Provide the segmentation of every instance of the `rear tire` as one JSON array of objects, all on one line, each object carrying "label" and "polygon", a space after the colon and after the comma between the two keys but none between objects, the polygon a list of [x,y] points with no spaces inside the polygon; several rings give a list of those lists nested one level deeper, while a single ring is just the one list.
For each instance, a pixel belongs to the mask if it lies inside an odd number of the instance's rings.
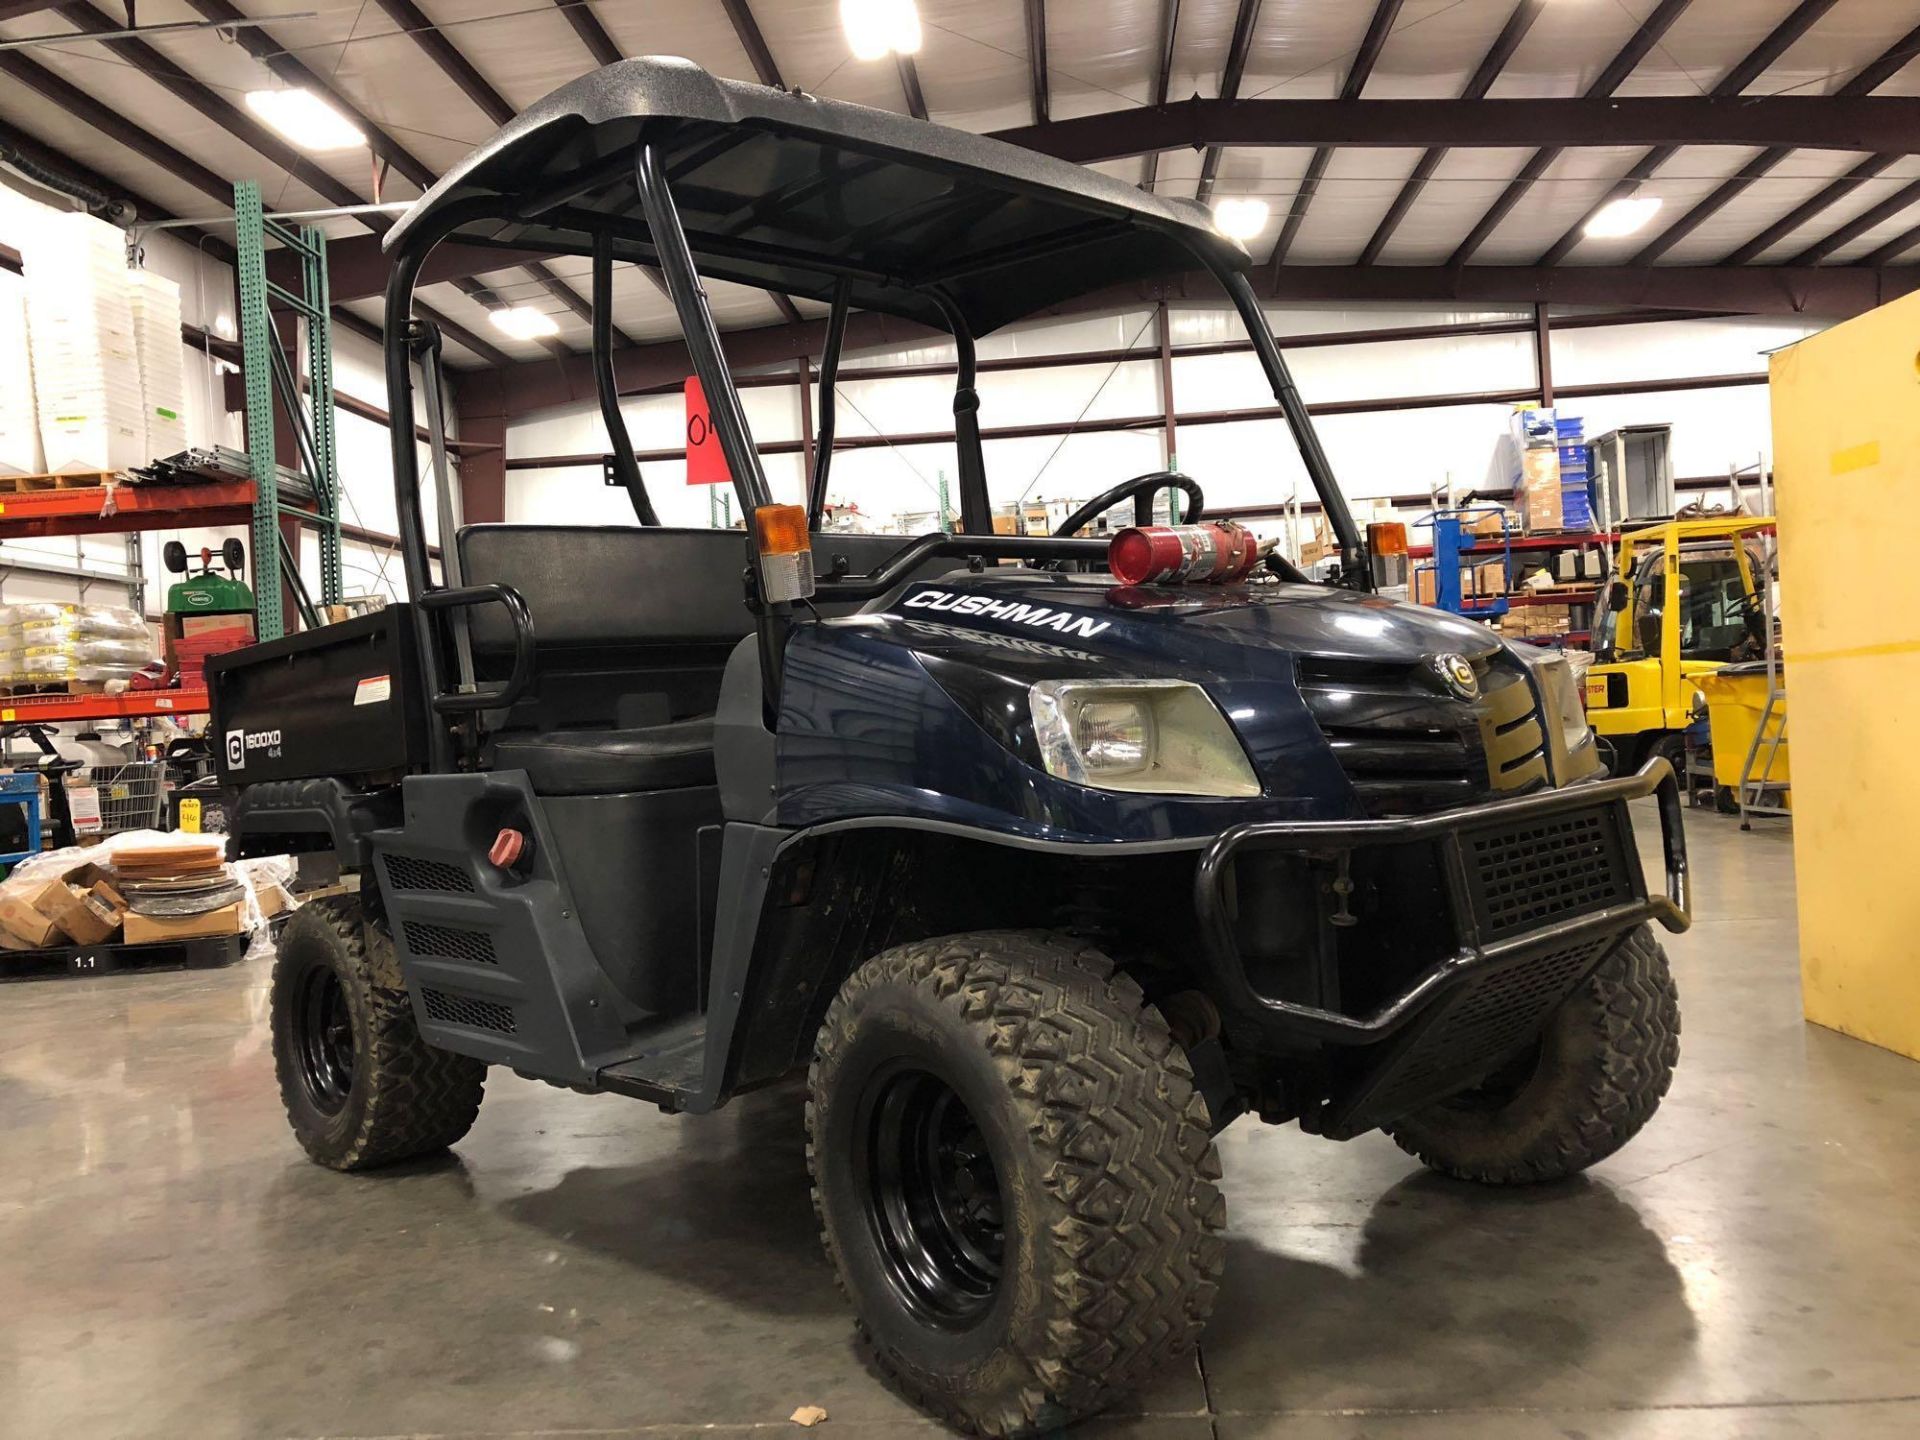
[{"label": "rear tire", "polygon": [[272,1034],[277,1077],[288,1120],[301,1145],[315,1162],[342,1171],[368,1169],[445,1149],[465,1135],[478,1113],[487,1068],[482,1061],[431,1048],[420,1037],[389,938],[377,924],[364,923],[357,899],[336,897],[309,902],[289,918],[278,942],[271,997]]},{"label": "rear tire", "polygon": [[948,1422],[982,1435],[1005,1436],[1049,1430],[1095,1410],[1195,1343],[1217,1296],[1225,1208],[1206,1106],[1163,1018],[1105,955],[1059,936],[989,931],[906,944],[870,959],[845,982],[820,1029],[809,1074],[808,1159],[824,1241],[877,1366],[903,1394]]},{"label": "rear tire", "polygon": [[1680,1023],[1677,995],[1664,951],[1645,925],[1635,929],[1551,1017],[1536,1046],[1482,1084],[1394,1122],[1386,1130],[1396,1144],[1434,1170],[1462,1179],[1498,1186],[1552,1181],[1581,1171],[1619,1150],[1646,1125],[1669,1087],[1677,1058]]}]

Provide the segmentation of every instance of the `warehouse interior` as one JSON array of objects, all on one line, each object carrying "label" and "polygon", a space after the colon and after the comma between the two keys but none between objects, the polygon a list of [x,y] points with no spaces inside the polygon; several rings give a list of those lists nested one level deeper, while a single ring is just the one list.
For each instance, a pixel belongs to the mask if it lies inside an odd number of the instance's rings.
[{"label": "warehouse interior", "polygon": [[0,0],[0,1215],[0,1431],[25,1436],[1081,1435],[1175,1440],[1907,1436],[1920,1429],[1920,909],[1911,897],[1920,584],[1906,552],[1920,479],[1920,12],[1909,0],[293,0]]}]

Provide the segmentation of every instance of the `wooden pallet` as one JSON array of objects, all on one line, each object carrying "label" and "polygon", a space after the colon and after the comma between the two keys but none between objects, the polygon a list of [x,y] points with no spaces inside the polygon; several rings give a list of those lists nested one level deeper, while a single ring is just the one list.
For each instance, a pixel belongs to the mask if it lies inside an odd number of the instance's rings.
[{"label": "wooden pallet", "polygon": [[38,979],[79,978],[139,971],[221,968],[238,962],[246,952],[247,935],[188,938],[140,944],[112,942],[94,946],[63,945],[34,950],[0,950],[0,983]]},{"label": "wooden pallet", "polygon": [[76,472],[55,474],[13,475],[0,474],[0,494],[18,494],[80,489],[98,489],[110,484],[132,483],[127,475],[114,472]]}]

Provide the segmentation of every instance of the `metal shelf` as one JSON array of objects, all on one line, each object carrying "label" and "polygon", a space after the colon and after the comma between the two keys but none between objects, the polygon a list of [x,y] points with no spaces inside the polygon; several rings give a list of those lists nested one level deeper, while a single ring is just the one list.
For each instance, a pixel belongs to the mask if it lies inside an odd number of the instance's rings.
[{"label": "metal shelf", "polygon": [[[1499,554],[1508,550],[1559,550],[1617,543],[1620,537],[1617,533],[1570,533],[1562,535],[1516,535],[1503,544],[1494,537],[1485,537],[1487,542],[1461,546],[1460,554]],[[1409,546],[1407,552],[1409,558],[1432,558],[1432,546]]]},{"label": "metal shelf", "polygon": [[226,483],[162,485],[136,483],[25,491],[0,495],[0,539],[51,537],[201,527],[245,526],[251,522],[256,490],[251,480]]},{"label": "metal shelf", "polygon": [[117,720],[161,715],[180,716],[209,713],[209,691],[202,685],[175,689],[131,690],[118,694],[55,694],[0,696],[0,723],[11,724],[42,722]]}]

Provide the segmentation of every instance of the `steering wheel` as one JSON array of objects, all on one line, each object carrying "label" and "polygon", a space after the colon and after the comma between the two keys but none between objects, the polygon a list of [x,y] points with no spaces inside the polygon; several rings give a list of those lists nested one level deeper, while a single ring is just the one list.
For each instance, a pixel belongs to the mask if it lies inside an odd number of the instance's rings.
[{"label": "steering wheel", "polygon": [[1163,470],[1142,474],[1119,484],[1082,505],[1057,525],[1052,533],[1055,538],[1072,536],[1098,516],[1127,498],[1150,496],[1154,491],[1165,488],[1178,488],[1186,494],[1189,504],[1182,518],[1183,524],[1199,520],[1204,512],[1204,494],[1199,484],[1191,478],[1177,472]]}]

